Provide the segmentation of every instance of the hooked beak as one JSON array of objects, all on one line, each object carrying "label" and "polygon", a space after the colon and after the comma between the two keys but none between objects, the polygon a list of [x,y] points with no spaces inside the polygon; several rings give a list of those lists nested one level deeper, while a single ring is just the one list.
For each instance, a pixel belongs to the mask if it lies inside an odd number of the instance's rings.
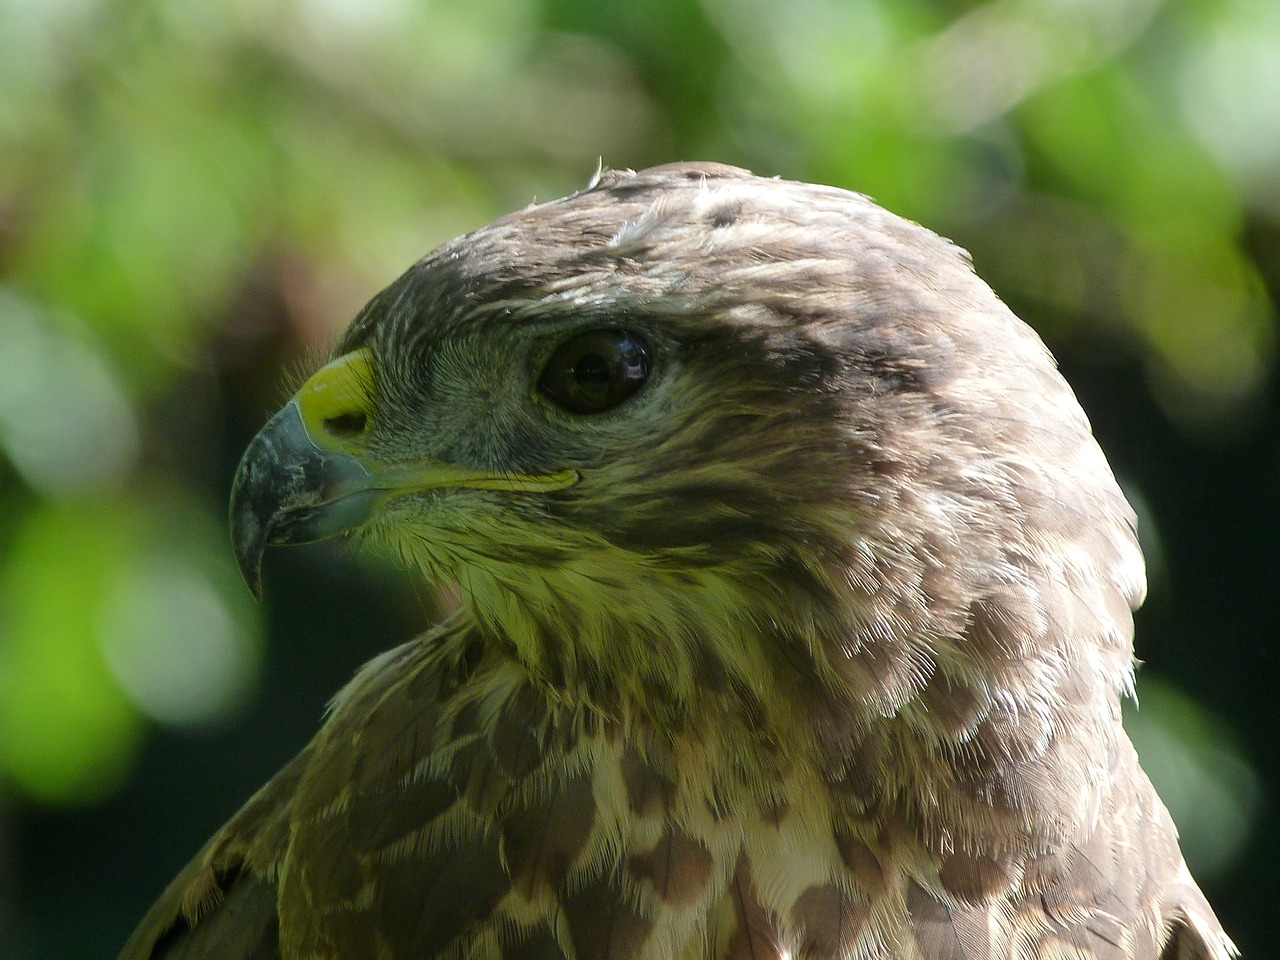
[{"label": "hooked beak", "polygon": [[253,439],[242,458],[233,483],[230,507],[231,534],[240,571],[253,594],[261,599],[261,560],[267,544],[293,544],[317,541],[360,526],[371,516],[379,491],[362,459],[362,437],[370,424],[376,399],[372,357],[365,349],[335,359],[316,373]]},{"label": "hooked beak", "polygon": [[482,472],[428,460],[405,464],[381,464],[367,456],[364,440],[374,424],[376,395],[373,361],[369,350],[361,349],[336,359],[316,373],[264,427],[251,442],[240,463],[233,482],[230,507],[231,538],[241,573],[255,597],[261,599],[261,563],[267,545],[307,543],[325,539],[365,526],[388,497],[446,487],[541,493],[566,488],[580,479],[576,470],[563,470],[546,476]]},{"label": "hooked beak", "polygon": [[249,445],[241,461],[232,488],[230,515],[232,538],[241,573],[255,597],[261,599],[261,564],[266,545],[315,542],[360,526],[371,516],[379,491],[370,483],[371,475],[353,455],[320,447],[307,431],[296,398],[275,415]]}]

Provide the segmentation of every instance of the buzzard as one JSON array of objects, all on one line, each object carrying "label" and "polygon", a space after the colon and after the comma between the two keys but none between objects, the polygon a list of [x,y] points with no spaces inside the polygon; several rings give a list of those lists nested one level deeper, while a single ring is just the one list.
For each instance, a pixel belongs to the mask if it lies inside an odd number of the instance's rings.
[{"label": "buzzard", "polygon": [[1133,516],[1077,402],[1043,344],[974,273],[964,250],[852,193],[704,163],[602,173],[584,192],[512,214],[433,251],[367,304],[332,355],[249,445],[234,483],[230,524],[243,573],[256,592],[264,547],[338,536],[386,544],[429,581],[458,584],[461,608],[438,628],[376,657],[337,695],[317,736],[220,830],[165,892],[124,949],[124,960],[746,960],[1227,959],[1234,950],[1185,866],[1171,822],[1121,726],[1120,699],[1132,689],[1132,615],[1146,587]]}]

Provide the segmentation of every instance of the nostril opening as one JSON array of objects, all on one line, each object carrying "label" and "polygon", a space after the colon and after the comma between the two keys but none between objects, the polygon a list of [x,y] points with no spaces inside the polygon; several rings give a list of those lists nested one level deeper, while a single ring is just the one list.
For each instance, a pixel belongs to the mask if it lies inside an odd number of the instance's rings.
[{"label": "nostril opening", "polygon": [[350,412],[331,417],[323,420],[323,425],[326,431],[331,435],[339,437],[351,437],[363,433],[367,425],[367,415],[362,412]]}]

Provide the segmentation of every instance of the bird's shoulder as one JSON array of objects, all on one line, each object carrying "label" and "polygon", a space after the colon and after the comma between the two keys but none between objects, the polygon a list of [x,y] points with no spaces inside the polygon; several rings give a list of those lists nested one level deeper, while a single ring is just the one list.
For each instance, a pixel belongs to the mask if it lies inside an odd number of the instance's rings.
[{"label": "bird's shoulder", "polygon": [[171,883],[142,920],[123,949],[119,960],[199,960],[216,957],[231,960],[274,960],[278,958],[276,897],[279,870],[288,844],[290,802],[312,755],[309,746],[273,777],[205,845]]},{"label": "bird's shoulder", "polygon": [[[405,754],[437,742],[442,690],[461,666],[455,661],[469,652],[456,642],[458,630],[446,626],[369,661],[335,699],[326,723],[305,747],[220,828],[163,892],[125,945],[119,960],[195,960],[214,957],[230,960],[273,960],[281,955],[279,940],[286,873],[291,867],[314,868],[326,851],[313,855],[293,841],[297,832],[309,833],[336,815],[337,782],[343,782],[342,797],[360,794],[360,802],[342,812],[354,816],[364,813],[369,793],[388,788],[401,763],[414,762]],[[413,789],[409,785],[391,808],[419,810],[425,816],[429,809],[417,807]],[[383,822],[382,833],[394,832],[395,824]]]}]

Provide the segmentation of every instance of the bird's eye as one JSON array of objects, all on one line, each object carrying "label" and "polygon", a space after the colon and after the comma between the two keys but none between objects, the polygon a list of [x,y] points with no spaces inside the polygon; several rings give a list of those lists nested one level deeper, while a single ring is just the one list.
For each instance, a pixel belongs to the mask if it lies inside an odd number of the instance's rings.
[{"label": "bird's eye", "polygon": [[613,408],[633,395],[645,381],[649,372],[648,355],[640,341],[627,332],[616,329],[602,329],[577,334],[558,346],[543,370],[538,383],[538,390],[558,405],[571,412],[581,414],[594,414]]}]

